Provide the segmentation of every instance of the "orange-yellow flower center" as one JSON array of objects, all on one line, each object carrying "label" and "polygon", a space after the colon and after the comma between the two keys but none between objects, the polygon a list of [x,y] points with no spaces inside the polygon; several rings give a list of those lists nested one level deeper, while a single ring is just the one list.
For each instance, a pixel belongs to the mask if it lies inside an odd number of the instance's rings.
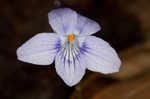
[{"label": "orange-yellow flower center", "polygon": [[68,38],[69,43],[72,43],[76,36],[75,34],[70,34],[69,33]]}]

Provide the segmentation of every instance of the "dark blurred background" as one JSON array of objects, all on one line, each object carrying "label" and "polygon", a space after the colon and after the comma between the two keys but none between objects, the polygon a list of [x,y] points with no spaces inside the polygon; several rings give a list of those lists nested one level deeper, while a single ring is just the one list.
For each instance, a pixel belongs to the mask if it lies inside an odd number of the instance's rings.
[{"label": "dark blurred background", "polygon": [[95,35],[102,38],[107,41],[116,49],[120,56],[122,61],[122,66],[120,71],[121,72],[109,75],[104,75],[87,71],[87,73],[84,77],[81,82],[81,91],[82,99],[150,99],[150,44],[150,0],[0,0],[0,99],[77,99],[78,94],[74,87],[67,87],[64,83],[56,73],[55,71],[54,64],[50,66],[46,67],[42,67],[21,62],[17,60],[16,55],[16,49],[21,45],[27,40],[34,35],[41,32],[52,32],[51,28],[48,23],[48,18],[47,13],[53,9],[60,7],[67,7],[71,8],[75,10],[79,13],[92,19],[98,22],[101,26],[102,30]]}]

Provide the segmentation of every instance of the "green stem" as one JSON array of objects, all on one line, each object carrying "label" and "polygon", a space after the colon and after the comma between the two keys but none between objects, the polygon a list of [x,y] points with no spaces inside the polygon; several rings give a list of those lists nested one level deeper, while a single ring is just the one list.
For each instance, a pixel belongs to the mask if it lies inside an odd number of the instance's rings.
[{"label": "green stem", "polygon": [[77,99],[82,99],[81,89],[82,90],[80,83],[79,84],[75,86],[75,87],[77,94]]}]

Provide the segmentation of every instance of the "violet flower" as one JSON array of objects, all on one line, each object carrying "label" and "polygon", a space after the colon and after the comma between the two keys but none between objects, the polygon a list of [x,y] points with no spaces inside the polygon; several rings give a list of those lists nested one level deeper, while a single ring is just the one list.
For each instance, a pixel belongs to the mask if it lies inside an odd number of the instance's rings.
[{"label": "violet flower", "polygon": [[57,33],[40,33],[36,35],[23,44],[22,46],[17,49],[17,56],[20,61],[26,62],[38,65],[50,65],[55,59],[55,66],[57,74],[59,75],[68,86],[72,86],[78,83],[82,78],[85,73],[86,68],[87,69],[92,71],[99,72],[104,74],[115,73],[113,72],[118,72],[121,64],[121,62],[115,50],[105,41],[97,37],[91,35],[99,31],[101,28],[98,23],[90,19],[79,14],[75,11],[69,8],[61,8],[53,10],[52,11],[48,13],[49,23],[53,29]]}]

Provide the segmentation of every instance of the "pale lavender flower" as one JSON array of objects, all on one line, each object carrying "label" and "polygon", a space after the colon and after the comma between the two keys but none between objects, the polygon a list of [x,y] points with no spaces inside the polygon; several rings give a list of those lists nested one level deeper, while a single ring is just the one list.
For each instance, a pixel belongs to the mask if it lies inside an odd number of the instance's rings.
[{"label": "pale lavender flower", "polygon": [[121,64],[121,62],[115,50],[105,41],[99,38],[94,36],[89,36],[100,30],[101,28],[98,23],[90,19],[79,14],[73,10],[69,8],[61,8],[53,10],[49,13],[48,12],[49,23],[53,29],[56,33],[40,33],[36,35],[26,42],[20,47],[17,50],[17,55],[18,59],[24,62],[26,62],[38,65],[50,65],[55,59],[55,66],[57,74],[59,75],[68,86],[72,86],[78,83],[81,79],[85,73],[86,68],[87,69],[92,71],[99,72],[104,74],[115,73],[113,72],[118,72]]}]

